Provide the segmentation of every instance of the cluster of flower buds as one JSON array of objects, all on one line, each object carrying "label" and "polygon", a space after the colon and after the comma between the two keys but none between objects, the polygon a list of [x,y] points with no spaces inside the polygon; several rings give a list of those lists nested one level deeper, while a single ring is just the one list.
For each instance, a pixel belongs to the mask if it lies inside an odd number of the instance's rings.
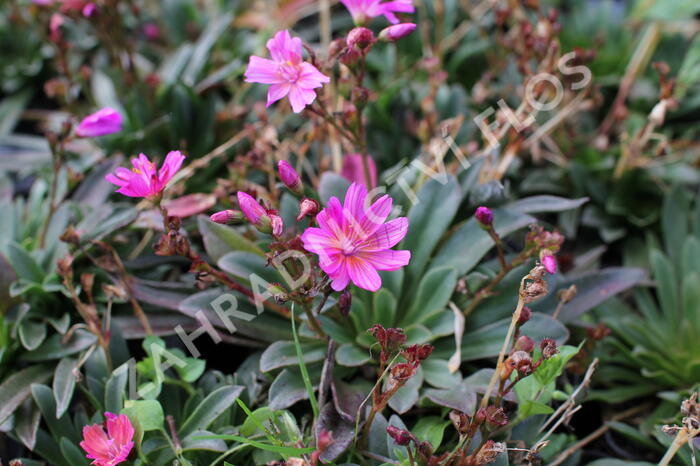
[{"label": "cluster of flower buds", "polygon": [[[481,426],[484,425],[487,429],[492,431],[508,424],[509,420],[502,408],[497,408],[493,405],[485,408],[479,408],[473,418],[463,412],[455,410],[450,412],[449,417],[455,430],[459,433],[460,437],[467,438],[474,437]],[[465,462],[458,463],[458,464],[481,465],[492,463],[500,453],[504,452],[505,448],[500,444],[495,443],[490,439],[477,453],[474,457],[467,458]]]},{"label": "cluster of flower buds", "polygon": [[394,441],[398,445],[410,448],[412,442],[415,447],[420,464],[438,464],[430,461],[433,459],[433,448],[429,441],[424,441],[422,442],[409,431],[404,429],[401,429],[390,424],[386,429],[387,433]]},{"label": "cluster of flower buds", "polygon": [[544,277],[547,272],[546,268],[542,265],[536,265],[529,273],[526,277],[526,281],[521,291],[521,297],[525,303],[531,303],[547,295],[548,291],[549,291],[547,283],[544,279]]},{"label": "cluster of flower buds", "polygon": [[380,345],[380,364],[384,367],[390,358],[401,349],[406,341],[406,336],[401,328],[393,328],[385,329],[381,324],[376,324],[368,330],[374,337]]},{"label": "cluster of flower buds", "polygon": [[181,220],[177,217],[167,217],[164,221],[166,225],[166,232],[158,239],[154,245],[154,251],[156,255],[167,256],[178,256],[189,257],[191,251],[189,241],[184,235],[180,233],[181,225]]},{"label": "cluster of flower buds", "polygon": [[547,231],[540,225],[533,225],[525,240],[525,249],[531,251],[539,251],[539,258],[546,271],[551,274],[556,273],[557,267],[557,262],[555,256],[559,251],[564,241],[563,235],[556,231],[551,232]]}]

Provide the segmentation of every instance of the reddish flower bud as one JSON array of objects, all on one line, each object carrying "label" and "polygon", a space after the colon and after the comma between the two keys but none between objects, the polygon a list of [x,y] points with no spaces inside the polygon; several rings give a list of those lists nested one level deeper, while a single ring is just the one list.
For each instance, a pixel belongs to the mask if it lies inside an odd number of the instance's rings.
[{"label": "reddish flower bud", "polygon": [[381,31],[379,36],[381,40],[392,42],[397,41],[413,33],[416,29],[417,25],[413,23],[402,23],[387,27]]},{"label": "reddish flower bud", "polygon": [[391,352],[396,351],[401,348],[406,341],[406,336],[404,333],[403,329],[397,328],[389,328],[386,332],[386,349]]},{"label": "reddish flower bud", "polygon": [[351,309],[352,301],[352,296],[350,291],[346,288],[341,294],[338,303],[340,313],[346,318],[349,314]]},{"label": "reddish flower bud", "polygon": [[317,440],[317,450],[321,452],[325,451],[333,442],[333,437],[332,432],[326,431],[325,429],[321,429],[318,435]]},{"label": "reddish flower bud", "polygon": [[532,316],[532,312],[530,308],[526,306],[524,306],[521,310],[519,318],[517,324],[520,326],[524,324],[530,320]]},{"label": "reddish flower bud", "polygon": [[254,225],[258,230],[264,233],[272,233],[272,221],[265,208],[261,205],[251,196],[243,191],[239,191],[237,194],[239,205],[241,210],[250,223]]},{"label": "reddish flower bud", "polygon": [[415,374],[415,370],[413,366],[407,363],[400,363],[391,368],[391,376],[395,381],[400,382],[404,382]]},{"label": "reddish flower bud", "polygon": [[210,220],[216,223],[223,224],[234,224],[239,223],[244,220],[244,216],[242,212],[233,210],[224,210],[215,213],[210,216]]},{"label": "reddish flower bud", "polygon": [[280,178],[285,185],[295,194],[300,195],[303,193],[303,186],[301,180],[301,178],[295,169],[285,160],[280,160],[278,163],[278,171]]},{"label": "reddish flower bud", "polygon": [[357,63],[361,56],[360,52],[354,49],[348,48],[340,55],[339,59],[342,64],[351,68]]},{"label": "reddish flower bud", "polygon": [[535,341],[525,334],[519,337],[514,346],[515,351],[524,351],[530,354],[534,350],[535,346]]},{"label": "reddish flower bud", "polygon": [[352,48],[356,47],[362,50],[366,49],[376,42],[376,39],[373,32],[371,30],[364,27],[356,27],[349,32],[346,43],[349,48]]},{"label": "reddish flower bud", "polygon": [[313,199],[305,198],[300,201],[299,206],[299,215],[297,216],[296,221],[300,221],[306,216],[315,217],[320,210],[320,206],[318,202]]},{"label": "reddish flower bud", "polygon": [[493,222],[493,214],[489,207],[481,206],[476,209],[475,214],[475,218],[482,226],[487,227],[491,226]]},{"label": "reddish flower bud", "polygon": [[515,351],[509,358],[511,361],[514,368],[520,377],[525,377],[533,373],[533,368],[532,359],[529,353],[524,351]]},{"label": "reddish flower bud", "polygon": [[482,424],[486,420],[488,416],[486,408],[479,408],[476,413],[474,419],[475,423],[478,425]]},{"label": "reddish flower bud", "polygon": [[387,426],[387,431],[388,435],[392,438],[397,445],[402,446],[407,446],[413,439],[413,435],[406,430],[398,428],[392,425]]},{"label": "reddish flower bud", "polygon": [[540,342],[540,348],[542,352],[542,356],[544,359],[548,359],[555,355],[559,353],[556,342],[552,339],[546,338]]}]

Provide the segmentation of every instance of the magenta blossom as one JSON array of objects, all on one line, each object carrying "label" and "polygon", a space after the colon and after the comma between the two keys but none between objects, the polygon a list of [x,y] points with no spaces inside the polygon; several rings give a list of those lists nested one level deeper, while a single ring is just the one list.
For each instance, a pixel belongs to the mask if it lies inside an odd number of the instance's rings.
[{"label": "magenta blossom", "polygon": [[245,192],[239,191],[237,194],[239,205],[241,210],[250,223],[254,225],[260,232],[271,234],[275,237],[279,237],[283,232],[284,227],[282,219],[276,210],[272,209],[267,209],[260,204],[257,200]]},{"label": "magenta blossom", "polygon": [[303,187],[300,175],[298,173],[287,160],[280,160],[278,163],[278,171],[280,178],[285,185],[293,192],[300,195],[303,191]]},{"label": "magenta blossom", "polygon": [[398,40],[411,34],[417,28],[416,24],[412,23],[402,23],[387,27],[380,32],[380,37],[381,39],[393,42]]},{"label": "magenta blossom", "polygon": [[87,453],[86,458],[94,460],[91,465],[102,466],[113,466],[126,461],[134,445],[133,439],[134,433],[134,429],[128,417],[124,414],[116,415],[109,412],[105,412],[107,433],[106,434],[101,425],[96,424],[83,427],[83,441],[79,444]]},{"label": "magenta blossom", "polygon": [[167,155],[163,164],[160,170],[156,170],[156,165],[148,159],[146,155],[140,154],[138,158],[131,159],[133,167],[131,170],[121,167],[117,168],[114,174],[109,174],[104,178],[108,181],[120,187],[116,192],[131,197],[143,197],[150,198],[159,195],[165,188],[168,183],[180,168],[185,158],[179,151],[171,151]]},{"label": "magenta blossom", "polygon": [[493,221],[493,213],[489,207],[481,206],[476,209],[475,213],[475,217],[478,222],[482,225],[487,227],[492,225]]},{"label": "magenta blossom", "polygon": [[399,23],[399,20],[394,13],[414,13],[415,11],[412,0],[395,0],[382,3],[382,0],[341,0],[341,2],[350,12],[356,24],[364,24],[370,19],[378,16],[383,15],[393,24]]},{"label": "magenta blossom", "polygon": [[271,85],[268,91],[267,106],[287,96],[295,113],[301,112],[304,108],[315,100],[316,96],[314,89],[322,87],[326,83],[330,82],[330,78],[321,73],[317,68],[310,63],[302,61],[302,41],[298,38],[292,38],[289,32],[285,30],[277,32],[274,37],[266,43],[272,59],[267,59],[251,55],[245,75],[246,82],[267,84]]},{"label": "magenta blossom", "polygon": [[[344,156],[341,175],[349,181],[364,184],[366,184],[366,181],[363,162],[361,154],[348,154]],[[368,155],[368,164],[370,175],[370,180],[373,186],[377,186],[377,170],[376,165],[372,157]]]},{"label": "magenta blossom", "polygon": [[84,138],[92,138],[107,135],[118,132],[122,130],[122,117],[118,111],[110,107],[106,107],[86,117],[81,121],[76,130],[76,136]]},{"label": "magenta blossom", "polygon": [[384,195],[369,207],[365,185],[354,183],[348,188],[343,206],[336,197],[332,197],[327,206],[316,217],[320,228],[307,228],[301,236],[305,249],[318,255],[320,268],[332,279],[331,287],[338,292],[346,288],[351,280],[358,287],[371,291],[377,291],[381,286],[381,279],[377,271],[394,271],[408,264],[411,255],[409,250],[390,250],[407,234],[408,220],[405,216],[384,223],[391,210],[392,200],[388,195]]}]

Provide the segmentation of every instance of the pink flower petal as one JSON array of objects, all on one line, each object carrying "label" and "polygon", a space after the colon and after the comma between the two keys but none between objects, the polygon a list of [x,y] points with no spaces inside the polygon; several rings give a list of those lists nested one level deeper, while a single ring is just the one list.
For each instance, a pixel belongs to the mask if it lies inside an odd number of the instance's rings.
[{"label": "pink flower petal", "polygon": [[293,112],[298,113],[302,111],[306,106],[310,104],[315,100],[316,96],[316,92],[310,89],[305,89],[296,84],[291,86],[289,93],[289,100],[291,104]]},{"label": "pink flower petal", "polygon": [[266,104],[268,108],[270,105],[286,96],[289,92],[292,84],[286,83],[282,83],[280,84],[275,84],[271,85],[268,91],[267,102]]},{"label": "pink flower petal", "polygon": [[410,251],[406,250],[383,250],[385,251],[369,252],[364,252],[357,255],[364,260],[377,270],[386,271],[393,271],[405,266],[409,263],[411,255]]},{"label": "pink flower petal", "polygon": [[382,225],[370,236],[362,247],[362,251],[380,251],[391,248],[400,242],[404,238],[407,233],[409,221],[407,217],[399,217]]},{"label": "pink flower petal", "polygon": [[370,263],[357,256],[348,256],[346,259],[347,268],[350,278],[355,285],[369,291],[377,291],[381,286],[381,279],[376,270],[372,267]]},{"label": "pink flower petal", "polygon": [[252,83],[273,84],[283,83],[285,80],[278,72],[279,65],[275,61],[251,55],[247,69],[244,76],[246,82]]}]

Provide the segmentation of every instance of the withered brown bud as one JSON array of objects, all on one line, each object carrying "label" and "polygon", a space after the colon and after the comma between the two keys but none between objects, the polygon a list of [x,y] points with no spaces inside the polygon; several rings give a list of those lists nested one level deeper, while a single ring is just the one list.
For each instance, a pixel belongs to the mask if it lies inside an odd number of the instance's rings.
[{"label": "withered brown bud", "polygon": [[552,339],[546,338],[540,342],[540,348],[542,352],[542,356],[544,359],[548,359],[555,355],[559,353],[556,342]]},{"label": "withered brown bud", "polygon": [[336,39],[330,43],[328,53],[328,55],[331,59],[339,54],[345,49],[346,45],[346,41],[341,38]]},{"label": "withered brown bud", "polygon": [[497,408],[494,406],[490,406],[486,408],[486,421],[489,427],[494,429],[500,427],[507,425],[509,421],[507,416],[502,408]]},{"label": "withered brown bud", "polygon": [[72,264],[74,259],[72,255],[68,254],[62,258],[57,261],[57,268],[58,274],[67,279],[72,281],[73,273],[72,268]]},{"label": "withered brown bud", "polygon": [[342,64],[351,68],[356,64],[361,57],[361,53],[354,49],[346,48],[342,53],[339,58],[339,60]]},{"label": "withered brown bud", "polygon": [[562,290],[558,291],[558,298],[561,303],[566,304],[573,300],[577,293],[577,286],[572,284],[569,288]]},{"label": "withered brown bud", "polygon": [[346,318],[349,314],[351,309],[352,303],[352,296],[350,291],[346,288],[341,294],[338,303],[340,313]]},{"label": "withered brown bud", "polygon": [[527,283],[523,291],[523,298],[526,303],[530,303],[535,301],[543,297],[548,293],[548,289],[547,285],[545,281],[540,279]]},{"label": "withered brown bud", "polygon": [[475,464],[480,466],[481,465],[486,465],[492,463],[496,460],[498,456],[506,451],[506,447],[504,443],[497,443],[492,440],[488,440],[481,449],[475,458]]},{"label": "withered brown bud", "polygon": [[418,455],[423,462],[428,462],[432,456],[433,452],[433,448],[430,442],[424,441],[417,444],[417,449]]},{"label": "withered brown bud", "polygon": [[391,370],[391,377],[397,381],[402,382],[407,380],[414,375],[415,371],[412,365],[405,363],[399,363],[394,366]]},{"label": "withered brown bud", "polygon": [[532,359],[529,353],[522,351],[515,351],[509,358],[512,362],[516,371],[520,377],[525,377],[533,373]]},{"label": "withered brown bud", "polygon": [[59,239],[63,242],[77,246],[79,246],[80,242],[80,236],[72,225],[69,225]]},{"label": "withered brown bud", "polygon": [[474,419],[476,424],[479,425],[483,423],[486,419],[488,415],[486,409],[487,408],[479,408],[476,413]]},{"label": "withered brown bud", "polygon": [[469,430],[470,424],[470,420],[469,416],[465,413],[456,410],[452,410],[449,414],[449,417],[455,429],[461,434],[466,434]]}]

